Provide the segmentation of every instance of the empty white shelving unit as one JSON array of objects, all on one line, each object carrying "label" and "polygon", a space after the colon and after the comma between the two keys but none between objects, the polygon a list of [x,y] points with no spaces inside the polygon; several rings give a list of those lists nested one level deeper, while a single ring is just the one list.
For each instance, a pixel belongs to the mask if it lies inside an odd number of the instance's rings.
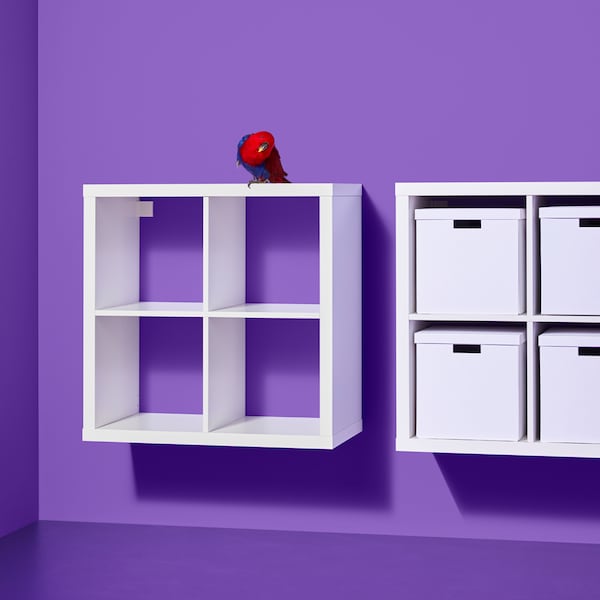
[{"label": "empty white shelving unit", "polygon": [[[550,327],[565,326],[585,329],[586,324],[600,324],[600,315],[542,314],[541,306],[540,208],[563,206],[600,206],[600,182],[436,182],[432,183],[396,183],[396,248],[397,416],[396,447],[398,451],[585,457],[600,457],[600,443],[540,442],[540,377],[538,336]],[[526,334],[526,420],[525,435],[519,441],[498,441],[482,439],[437,439],[416,437],[418,408],[416,384],[416,352],[414,340],[415,332],[434,325],[455,326],[522,326]],[[525,311],[521,314],[489,314],[473,313],[451,314],[416,313],[416,229],[415,210],[425,208],[466,208],[525,208]]]},{"label": "empty white shelving unit", "polygon": [[[94,441],[332,449],[362,431],[361,388],[361,206],[362,186],[358,184],[291,184],[200,184],[130,184],[84,185],[84,407],[83,440]],[[249,198],[281,199],[304,198],[318,202],[318,303],[246,303],[246,204]],[[278,416],[246,414],[246,323],[249,319],[302,320],[318,326],[318,416]],[[202,297],[187,301],[140,301],[140,219],[153,215],[153,199],[175,203],[182,199],[195,199],[202,204],[200,221],[202,253],[201,263],[191,276],[201,278]],[[202,384],[198,390],[199,408],[195,413],[142,411],[140,403],[140,355],[145,340],[140,337],[142,321],[156,317],[166,319],[201,319],[202,333],[197,342],[201,357]]]}]

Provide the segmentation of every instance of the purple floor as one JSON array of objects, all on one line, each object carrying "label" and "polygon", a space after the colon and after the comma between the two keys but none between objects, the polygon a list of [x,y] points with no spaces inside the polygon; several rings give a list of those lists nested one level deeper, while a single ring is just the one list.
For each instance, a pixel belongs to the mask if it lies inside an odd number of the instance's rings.
[{"label": "purple floor", "polygon": [[194,599],[204,598],[210,600],[247,598],[261,600],[328,599],[478,599],[495,600],[600,598],[600,547],[592,545],[512,542],[336,534],[301,533],[122,525],[41,522],[0,539],[0,598],[9,600]]}]

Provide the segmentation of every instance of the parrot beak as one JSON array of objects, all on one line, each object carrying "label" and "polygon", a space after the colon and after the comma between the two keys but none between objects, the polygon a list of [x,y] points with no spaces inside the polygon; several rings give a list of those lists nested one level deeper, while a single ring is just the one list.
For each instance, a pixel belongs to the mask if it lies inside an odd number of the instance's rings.
[{"label": "parrot beak", "polygon": [[269,146],[270,145],[266,142],[262,142],[258,148],[258,152],[261,153],[265,151]]},{"label": "parrot beak", "polygon": [[239,167],[240,165],[240,161],[238,160],[236,160],[236,166]]}]

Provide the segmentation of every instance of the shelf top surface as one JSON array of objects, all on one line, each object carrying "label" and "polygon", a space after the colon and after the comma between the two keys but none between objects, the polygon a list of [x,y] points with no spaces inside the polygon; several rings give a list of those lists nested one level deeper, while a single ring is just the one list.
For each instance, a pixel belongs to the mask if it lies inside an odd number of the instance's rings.
[{"label": "shelf top surface", "polygon": [[562,195],[600,195],[600,182],[592,182],[575,181],[571,182],[395,182],[395,192],[397,196],[407,195],[422,196],[468,196],[472,195],[493,196]]},{"label": "shelf top surface", "polygon": [[84,197],[201,197],[205,196],[220,197],[288,197],[326,196],[360,196],[362,192],[362,184],[326,183],[282,183],[254,184],[250,187],[245,183],[234,184],[203,183],[199,184],[84,184],[83,189]]}]

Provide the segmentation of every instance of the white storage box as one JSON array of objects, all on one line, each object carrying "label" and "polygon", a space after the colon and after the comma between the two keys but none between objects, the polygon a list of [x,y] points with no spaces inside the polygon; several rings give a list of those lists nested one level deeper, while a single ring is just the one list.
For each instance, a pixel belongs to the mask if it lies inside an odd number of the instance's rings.
[{"label": "white storage box", "polygon": [[596,443],[600,442],[600,328],[562,330],[553,327],[540,335],[538,339],[540,354],[540,440],[546,442],[583,442]]},{"label": "white storage box", "polygon": [[496,314],[522,314],[525,308],[525,209],[501,208],[426,208],[415,210],[416,228],[416,312],[423,313]]},{"label": "white storage box", "polygon": [[558,206],[540,208],[539,212],[541,223],[541,312],[545,314],[588,315],[600,315],[600,270],[597,265],[600,254],[600,206]]},{"label": "white storage box", "polygon": [[436,326],[416,332],[414,336],[416,347],[416,437],[427,438],[505,440],[517,441],[525,435],[525,329],[515,327],[500,328],[482,327],[476,328]]}]

